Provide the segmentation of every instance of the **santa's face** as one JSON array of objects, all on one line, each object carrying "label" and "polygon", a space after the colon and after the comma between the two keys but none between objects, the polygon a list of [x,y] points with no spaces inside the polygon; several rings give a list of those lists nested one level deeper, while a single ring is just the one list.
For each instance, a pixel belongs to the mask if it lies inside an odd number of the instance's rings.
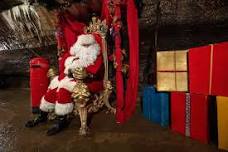
[{"label": "santa's face", "polygon": [[67,63],[66,67],[69,67],[70,69],[81,68],[85,68],[89,66],[94,64],[97,58],[101,51],[100,52],[100,47],[98,43],[96,41],[93,35],[88,34],[87,36],[86,34],[84,35],[79,36],[77,41],[71,48],[70,52],[72,56],[69,58],[72,58],[71,62]]},{"label": "santa's face", "polygon": [[89,66],[94,64],[97,58],[100,53],[100,48],[98,44],[96,43],[90,45],[89,44],[83,45],[78,46],[74,56],[71,56],[66,59],[65,64],[65,69],[64,73],[68,75],[70,73],[71,73],[77,68],[81,68],[83,69],[88,67]]},{"label": "santa's face", "polygon": [[82,44],[82,47],[88,48],[93,44]]},{"label": "santa's face", "polygon": [[100,52],[100,48],[98,44],[96,43],[92,43],[94,44],[82,44],[78,46],[78,50],[76,50],[75,55],[77,57],[82,60],[88,61],[91,60],[95,60]]}]

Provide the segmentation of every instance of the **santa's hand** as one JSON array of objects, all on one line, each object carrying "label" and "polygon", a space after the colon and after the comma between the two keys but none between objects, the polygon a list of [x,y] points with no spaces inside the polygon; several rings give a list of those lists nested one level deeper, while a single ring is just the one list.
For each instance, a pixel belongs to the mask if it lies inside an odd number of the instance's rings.
[{"label": "santa's hand", "polygon": [[73,73],[73,77],[76,79],[81,80],[85,79],[88,75],[88,74],[85,68],[76,68],[72,71]]}]

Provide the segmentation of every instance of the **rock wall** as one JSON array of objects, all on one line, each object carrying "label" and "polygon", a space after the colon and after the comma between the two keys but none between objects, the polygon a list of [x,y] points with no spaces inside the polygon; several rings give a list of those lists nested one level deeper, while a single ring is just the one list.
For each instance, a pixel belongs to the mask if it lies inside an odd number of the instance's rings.
[{"label": "rock wall", "polygon": [[[187,49],[193,47],[204,45],[217,42],[228,41],[228,0],[143,0],[144,6],[141,16],[140,21],[140,84],[148,83],[146,82],[150,73],[155,80],[156,76],[156,54],[155,50],[161,51],[166,50],[170,50]],[[157,31],[157,43],[155,46],[155,34]]]},{"label": "rock wall", "polygon": [[228,1],[226,0],[143,0],[144,6],[144,8],[142,12],[142,17],[140,21],[141,25],[141,27],[146,27],[157,24],[156,23],[156,16],[159,15],[160,19],[160,25],[175,25],[182,24],[180,25],[186,24],[190,25],[201,24],[206,24],[222,22],[226,20],[227,22],[228,18]]},{"label": "rock wall", "polygon": [[[158,37],[157,50],[163,50],[184,49],[201,45],[205,45],[211,43],[219,42],[228,40],[228,0],[143,0],[144,6],[140,20],[140,84],[146,83],[149,72],[155,74],[155,49],[154,34],[157,23],[159,23],[157,27]],[[34,55],[31,50],[25,50],[0,51],[0,81],[6,81],[8,86],[23,86],[28,87],[29,67],[29,60],[36,55]],[[57,64],[56,50],[55,45],[44,49],[32,49],[37,53],[50,59],[52,64]],[[23,84],[18,82],[23,81]]]},{"label": "rock wall", "polygon": [[3,87],[29,87],[29,60],[39,55],[48,59],[49,60],[51,65],[56,66],[57,66],[56,46],[49,46],[51,47],[32,49],[14,50],[10,50],[0,51],[0,63],[1,61],[0,68],[0,88]]}]

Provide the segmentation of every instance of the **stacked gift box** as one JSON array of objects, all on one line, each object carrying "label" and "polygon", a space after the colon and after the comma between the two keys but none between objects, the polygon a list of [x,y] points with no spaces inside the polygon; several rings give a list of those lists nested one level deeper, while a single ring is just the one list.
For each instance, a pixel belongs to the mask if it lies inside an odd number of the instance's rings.
[{"label": "stacked gift box", "polygon": [[[143,95],[143,109],[144,116],[150,120],[150,121],[159,123],[163,126],[170,125],[171,130],[205,143],[211,142],[215,138],[217,138],[219,148],[228,150],[228,42],[213,44],[186,50],[164,51],[157,52],[157,80],[156,89],[152,86],[145,87]],[[166,117],[171,119],[166,119],[165,125],[163,121],[163,113],[166,113]],[[168,97],[162,99],[165,94]]]},{"label": "stacked gift box", "polygon": [[143,111],[144,117],[145,117],[152,122],[157,123],[164,127],[170,126],[169,125],[169,95],[170,94],[166,93],[157,92],[154,86],[148,86],[144,88],[143,95]]}]

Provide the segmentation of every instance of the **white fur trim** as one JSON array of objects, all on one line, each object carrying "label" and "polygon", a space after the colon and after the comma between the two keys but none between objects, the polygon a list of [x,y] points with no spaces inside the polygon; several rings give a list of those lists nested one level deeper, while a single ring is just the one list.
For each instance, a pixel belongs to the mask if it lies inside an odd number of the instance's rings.
[{"label": "white fur trim", "polygon": [[72,92],[76,84],[76,82],[72,80],[75,80],[72,78],[70,78],[66,76],[67,77],[63,77],[65,78],[61,80],[58,87],[58,91],[60,88],[63,88],[69,91],[70,92]]},{"label": "white fur trim", "polygon": [[75,44],[71,47],[70,52],[71,55],[76,55],[76,50],[80,49],[78,47],[82,45],[83,44],[87,44],[85,45],[92,44],[96,43],[96,41],[93,35],[91,34],[83,34],[79,36],[78,37],[78,38]]},{"label": "white fur trim", "polygon": [[73,111],[73,107],[74,107],[73,103],[69,103],[61,104],[57,102],[56,104],[55,111],[56,114],[61,116],[64,115],[71,113]]},{"label": "white fur trim", "polygon": [[68,75],[69,73],[69,71],[70,67],[65,67],[64,72],[64,74]]},{"label": "white fur trim", "polygon": [[70,72],[68,71],[74,67],[72,67],[73,61],[78,57],[73,56],[68,57],[65,61],[64,65],[65,67],[64,72],[66,75]]},{"label": "white fur trim", "polygon": [[44,97],[42,97],[40,107],[41,110],[45,112],[50,112],[54,111],[55,107],[55,104],[49,102],[44,99]]},{"label": "white fur trim", "polygon": [[59,83],[58,76],[53,77],[55,78],[50,82],[48,89],[54,89],[58,87]]},{"label": "white fur trim", "polygon": [[74,59],[76,59],[76,57],[75,56],[72,56],[68,57],[65,61],[64,66],[67,67],[71,65],[72,64]]}]

